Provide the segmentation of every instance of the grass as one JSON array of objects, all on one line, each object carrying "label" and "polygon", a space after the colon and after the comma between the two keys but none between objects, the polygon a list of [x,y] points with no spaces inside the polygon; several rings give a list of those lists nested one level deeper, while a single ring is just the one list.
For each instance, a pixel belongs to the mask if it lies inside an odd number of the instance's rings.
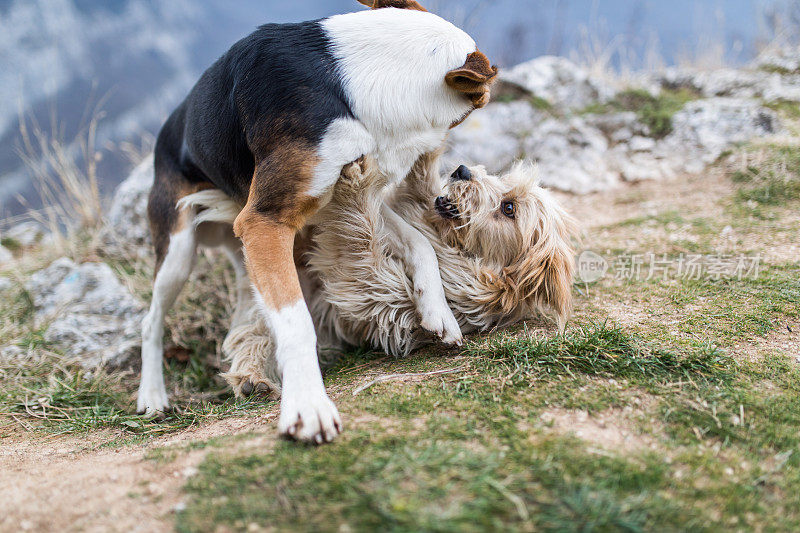
[{"label": "grass", "polygon": [[524,94],[512,94],[508,93],[506,94],[502,94],[494,98],[493,101],[497,103],[508,103],[522,100],[527,102],[535,109],[549,113],[554,113],[554,107],[550,102],[543,98],[535,95]]},{"label": "grass", "polygon": [[762,152],[754,155],[754,159],[732,174],[731,179],[740,186],[736,198],[741,202],[752,202],[763,205],[781,205],[791,201],[800,199],[800,147],[792,146],[779,146],[771,149],[766,153]]},{"label": "grass", "polygon": [[640,122],[648,127],[651,137],[658,139],[665,137],[671,133],[673,129],[672,117],[689,102],[696,99],[697,95],[687,89],[673,90],[663,90],[657,97],[642,89],[629,89],[619,93],[610,101],[606,103],[596,103],[582,111],[586,113],[601,113],[631,111],[635,112]]},{"label": "grass", "polygon": [[568,336],[562,335],[544,338],[528,336],[494,339],[487,344],[469,345],[465,351],[470,356],[487,359],[492,365],[501,364],[512,367],[525,373],[535,372],[537,376],[560,374],[573,376],[577,373],[598,376],[632,379],[643,383],[671,381],[683,379],[697,379],[704,382],[722,379],[732,372],[732,361],[713,346],[707,344],[688,354],[683,354],[652,345],[628,334],[619,327],[610,327],[606,324],[589,324],[574,328]]},{"label": "grass", "polygon": [[[733,522],[745,528],[760,524],[781,528],[800,523],[797,510],[771,509],[761,502],[779,484],[797,478],[798,462],[784,454],[798,444],[799,405],[794,400],[798,371],[776,361],[741,369],[716,349],[701,346],[679,351],[664,348],[608,325],[589,324],[553,338],[522,335],[472,342],[463,355],[470,361],[469,388],[443,380],[400,386],[387,384],[356,400],[343,400],[342,407],[372,421],[348,430],[337,444],[317,449],[279,441],[269,452],[212,452],[187,487],[191,503],[178,517],[178,531],[209,531],[223,525],[237,529],[259,526],[288,530],[480,531],[501,529],[516,531],[579,531],[712,530]],[[586,385],[585,379],[616,379],[629,390],[645,386],[660,406],[652,414],[664,428],[658,452],[643,450],[619,454],[594,448],[585,441],[554,433],[537,420],[541,411],[559,405],[558,397],[548,392],[548,404],[540,403],[539,389],[547,390],[546,383],[571,389],[571,379]],[[725,454],[690,453],[688,447],[711,440],[726,450]],[[780,456],[787,475],[759,467],[757,458]],[[754,385],[766,377],[777,380],[775,392],[768,401],[760,396]],[[739,405],[745,406],[748,421],[741,426],[730,423]],[[729,475],[729,465],[737,465],[740,477]],[[702,478],[708,486],[694,484]]]}]

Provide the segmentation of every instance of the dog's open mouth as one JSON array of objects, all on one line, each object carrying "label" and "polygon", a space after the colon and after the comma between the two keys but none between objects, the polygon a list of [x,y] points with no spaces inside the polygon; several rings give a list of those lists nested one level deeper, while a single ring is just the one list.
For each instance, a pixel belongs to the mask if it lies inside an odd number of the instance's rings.
[{"label": "dog's open mouth", "polygon": [[455,219],[459,218],[460,214],[456,206],[445,196],[441,196],[435,199],[435,208],[438,214],[442,217],[446,219]]}]

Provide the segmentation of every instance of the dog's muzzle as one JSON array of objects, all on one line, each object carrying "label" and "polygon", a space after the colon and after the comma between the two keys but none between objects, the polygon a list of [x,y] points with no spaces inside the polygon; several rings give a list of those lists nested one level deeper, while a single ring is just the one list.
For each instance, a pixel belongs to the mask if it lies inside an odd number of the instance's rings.
[{"label": "dog's muzzle", "polygon": [[456,206],[445,196],[441,196],[435,199],[435,208],[438,214],[442,217],[446,219],[455,219],[459,218],[460,214]]},{"label": "dog's muzzle", "polygon": [[471,172],[468,167],[464,165],[460,165],[453,173],[450,178],[454,181],[467,181],[471,180],[472,176]]}]

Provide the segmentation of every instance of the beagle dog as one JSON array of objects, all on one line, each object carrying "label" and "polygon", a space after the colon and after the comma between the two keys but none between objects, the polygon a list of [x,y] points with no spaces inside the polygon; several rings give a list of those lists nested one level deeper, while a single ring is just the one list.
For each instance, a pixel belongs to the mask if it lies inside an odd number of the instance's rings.
[{"label": "beagle dog", "polygon": [[[371,157],[389,189],[402,181],[419,157],[440,147],[449,129],[459,124],[475,109],[486,106],[497,70],[466,33],[411,0],[358,0],[373,9],[308,22],[264,25],[236,44],[203,74],[193,89],[163,125],[155,147],[155,179],[147,208],[156,253],[156,271],[151,305],[142,327],[142,371],[136,409],[146,415],[165,411],[169,406],[162,368],[163,319],[192,271],[198,245],[223,247],[236,265],[240,309],[248,309],[253,298],[274,339],[277,365],[283,383],[279,432],[305,442],[330,442],[341,430],[341,417],[326,393],[317,358],[315,328],[302,294],[293,256],[295,235],[307,225],[319,223],[314,217],[329,201],[343,168],[364,155]],[[417,305],[423,317],[422,327],[438,335],[446,343],[460,343],[461,335],[457,320],[447,305],[434,250],[426,238],[384,204],[381,214],[398,241],[408,245],[405,260],[414,286],[436,288],[417,292]],[[244,207],[232,224],[194,224],[198,209],[180,202],[185,196],[216,188]],[[233,325],[247,314],[236,312]]]}]

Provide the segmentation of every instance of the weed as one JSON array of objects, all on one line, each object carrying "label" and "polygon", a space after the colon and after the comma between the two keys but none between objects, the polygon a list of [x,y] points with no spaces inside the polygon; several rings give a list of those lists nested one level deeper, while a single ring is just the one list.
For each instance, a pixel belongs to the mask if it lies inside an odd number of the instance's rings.
[{"label": "weed", "polygon": [[599,113],[629,111],[635,112],[640,122],[648,127],[651,136],[658,139],[666,136],[673,131],[672,117],[690,101],[695,100],[698,96],[693,92],[685,89],[675,90],[663,90],[657,97],[645,90],[639,89],[629,89],[618,94],[609,102],[602,104],[595,104],[583,110],[584,113]]}]

